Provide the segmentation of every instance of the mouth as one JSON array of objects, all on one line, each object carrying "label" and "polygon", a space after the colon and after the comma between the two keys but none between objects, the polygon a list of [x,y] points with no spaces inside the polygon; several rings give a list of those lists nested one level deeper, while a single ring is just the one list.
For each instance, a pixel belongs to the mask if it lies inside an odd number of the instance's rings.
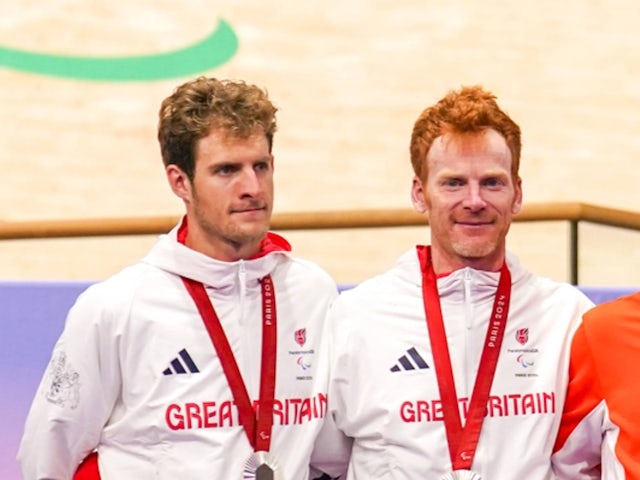
[{"label": "mouth", "polygon": [[459,221],[455,223],[456,227],[470,234],[479,234],[484,232],[489,229],[491,229],[494,225],[494,221]]},{"label": "mouth", "polygon": [[232,209],[231,212],[233,214],[249,214],[247,215],[259,213],[266,212],[267,208],[264,204],[260,206],[251,206],[243,208]]},{"label": "mouth", "polygon": [[479,222],[475,221],[457,221],[456,224],[465,227],[480,227],[489,226],[493,225],[494,222],[490,221]]}]

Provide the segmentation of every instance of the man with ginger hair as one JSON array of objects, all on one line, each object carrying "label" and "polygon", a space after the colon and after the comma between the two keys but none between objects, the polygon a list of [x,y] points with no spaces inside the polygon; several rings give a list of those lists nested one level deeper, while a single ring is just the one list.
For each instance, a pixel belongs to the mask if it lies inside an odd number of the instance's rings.
[{"label": "man with ginger hair", "polygon": [[[328,366],[323,337],[325,315],[338,290],[329,275],[314,264],[291,256],[289,242],[269,230],[274,195],[272,143],[276,127],[276,108],[262,89],[244,82],[201,77],[180,86],[161,103],[158,136],[169,186],[185,205],[186,213],[174,230],[162,236],[144,259],[82,293],[71,310],[29,414],[18,457],[25,480],[57,479],[149,480],[161,478],[199,480],[222,478],[307,480],[314,441],[324,422],[327,405]],[[330,473],[337,459],[316,450],[317,467]]]},{"label": "man with ginger hair", "polygon": [[414,173],[410,194],[414,208],[428,218],[431,245],[412,248],[390,270],[342,293],[331,309],[329,323],[331,357],[330,410],[339,429],[354,440],[347,479],[405,480],[432,479],[553,479],[550,459],[564,401],[568,367],[568,343],[583,313],[593,304],[575,287],[536,276],[524,269],[506,248],[507,232],[522,203],[522,183],[519,173],[521,139],[519,126],[499,107],[493,94],[476,85],[449,92],[441,101],[423,111],[414,126],[410,148]]}]

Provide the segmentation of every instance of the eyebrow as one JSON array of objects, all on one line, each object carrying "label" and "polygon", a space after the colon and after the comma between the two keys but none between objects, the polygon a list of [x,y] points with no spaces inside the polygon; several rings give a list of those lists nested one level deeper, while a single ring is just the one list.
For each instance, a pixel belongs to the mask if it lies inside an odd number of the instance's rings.
[{"label": "eyebrow", "polygon": [[[217,170],[223,167],[234,167],[236,168],[241,167],[244,161],[234,160],[220,160],[208,165],[207,168],[208,170],[213,171]],[[269,164],[271,160],[271,156],[266,156],[251,160],[250,165],[262,164],[263,163]]]},{"label": "eyebrow", "polygon": [[[465,173],[458,172],[454,170],[443,170],[435,176],[441,178],[461,178],[469,176]],[[481,178],[496,177],[505,176],[510,176],[510,172],[506,170],[501,169],[499,170],[498,169],[485,172],[480,175]]]}]

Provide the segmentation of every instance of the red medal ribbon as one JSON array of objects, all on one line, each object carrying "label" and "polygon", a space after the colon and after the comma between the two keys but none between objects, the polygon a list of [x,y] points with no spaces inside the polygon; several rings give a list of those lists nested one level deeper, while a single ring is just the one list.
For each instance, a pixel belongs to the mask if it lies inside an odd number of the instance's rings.
[{"label": "red medal ribbon", "polygon": [[511,288],[511,277],[505,261],[501,268],[499,281],[478,370],[464,427],[462,427],[458,402],[442,314],[436,276],[433,267],[430,247],[417,247],[423,277],[422,282],[424,306],[442,405],[445,427],[453,470],[470,470],[476,450],[499,355],[508,316]]},{"label": "red medal ribbon", "polygon": [[219,358],[233,396],[239,412],[239,419],[254,451],[269,451],[273,421],[273,410],[275,395],[277,323],[275,296],[272,278],[268,275],[261,280],[262,294],[262,343],[260,396],[257,412],[254,412],[247,390],[224,330],[202,283],[182,277],[183,282],[196,305]]}]

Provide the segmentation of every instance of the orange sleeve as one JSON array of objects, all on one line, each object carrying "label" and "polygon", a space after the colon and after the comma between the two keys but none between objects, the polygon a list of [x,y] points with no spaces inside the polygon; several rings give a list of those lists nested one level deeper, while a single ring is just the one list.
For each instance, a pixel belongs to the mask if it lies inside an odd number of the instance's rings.
[{"label": "orange sleeve", "polygon": [[604,472],[612,478],[640,479],[640,401],[640,384],[637,380],[637,366],[640,361],[640,292],[632,295],[601,304],[587,312],[572,341],[568,391],[560,428],[552,459],[554,469],[559,479],[601,478],[592,474],[600,464]]},{"label": "orange sleeve", "polygon": [[561,422],[552,457],[553,470],[559,480],[585,480],[600,479],[602,432],[603,421],[607,414],[607,407],[603,399],[602,390],[598,377],[592,351],[583,322],[574,335],[571,346],[568,389]]},{"label": "orange sleeve", "polygon": [[592,352],[585,333],[583,323],[577,330],[572,340],[569,373],[569,381],[560,430],[554,448],[554,452],[563,447],[567,439],[581,422],[592,412],[603,399],[602,390],[598,380]]},{"label": "orange sleeve", "polygon": [[602,460],[604,470],[606,461],[611,463],[613,458],[623,468],[627,479],[640,479],[640,384],[637,371],[640,360],[640,294],[634,294],[602,305],[585,316],[588,335],[594,350],[600,383],[607,406],[609,420],[605,426],[604,433],[606,441],[605,450],[614,450]]}]

